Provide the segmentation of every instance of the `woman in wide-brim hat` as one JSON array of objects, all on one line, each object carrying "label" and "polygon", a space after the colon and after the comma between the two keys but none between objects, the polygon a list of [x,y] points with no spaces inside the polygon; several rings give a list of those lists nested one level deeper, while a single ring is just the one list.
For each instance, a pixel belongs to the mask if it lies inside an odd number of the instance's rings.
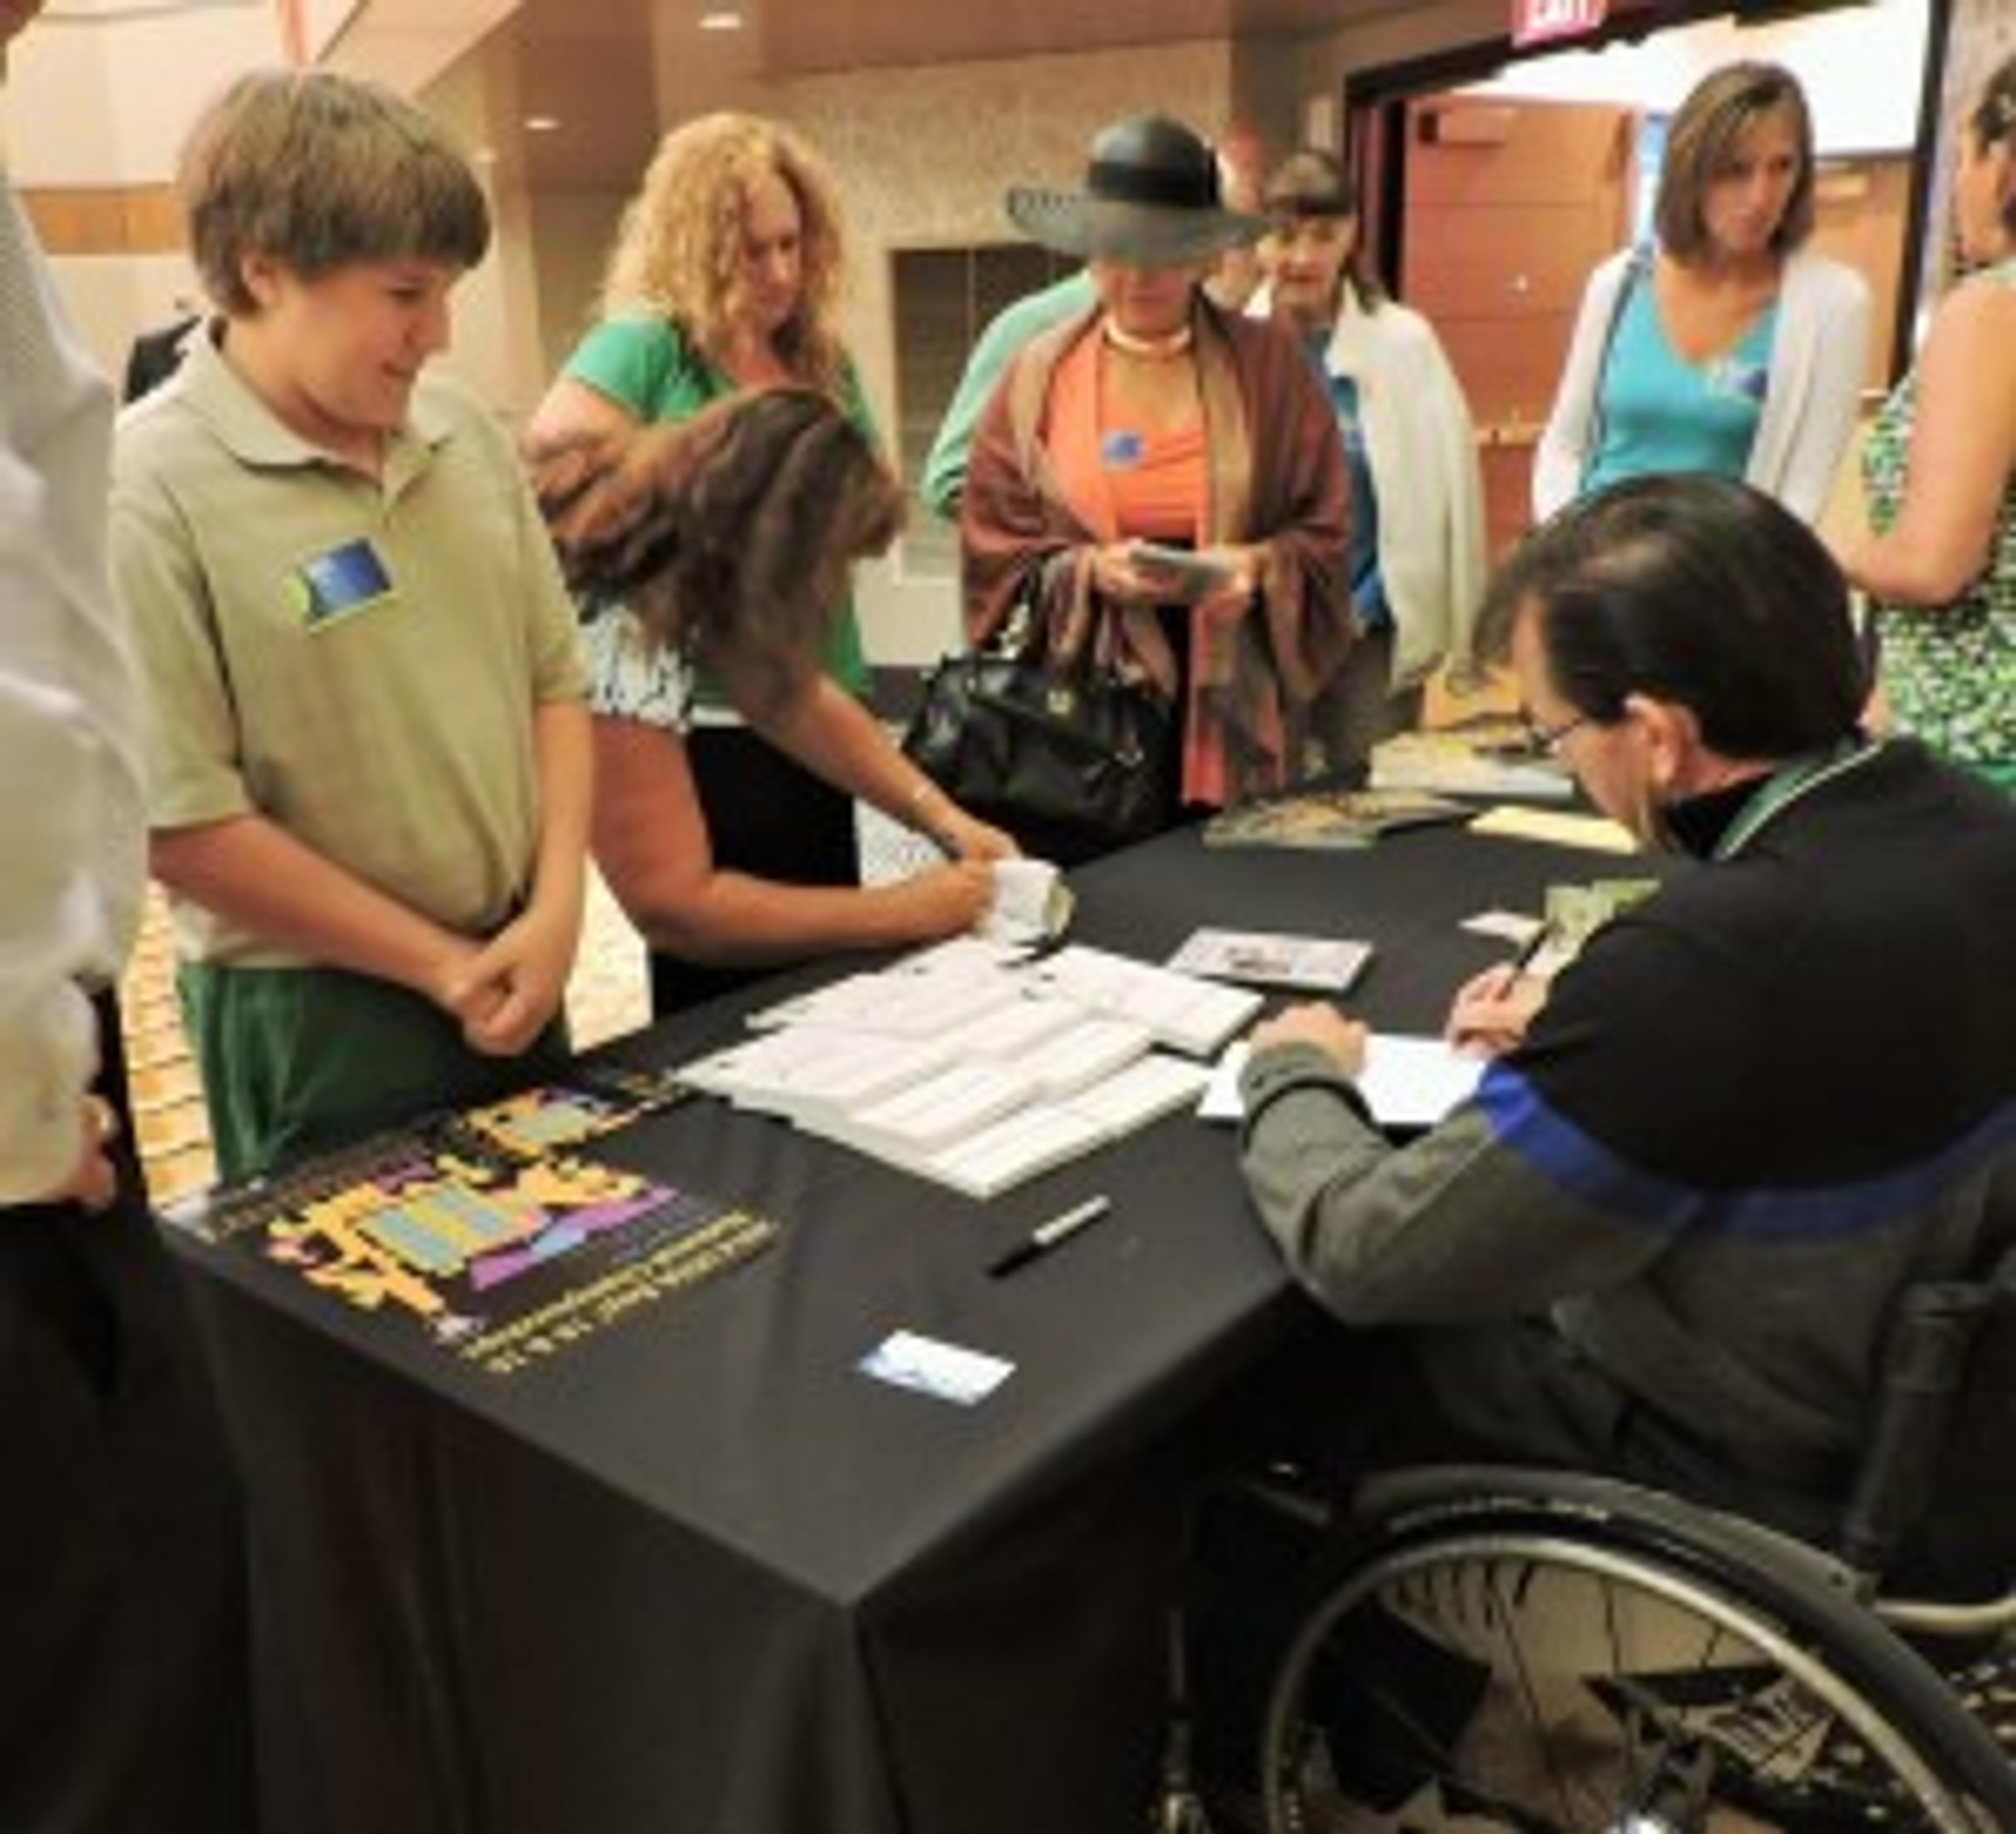
[{"label": "woman in wide-brim hat", "polygon": [[[1348,489],[1339,443],[1323,393],[1298,345],[1273,325],[1222,313],[1202,286],[1221,253],[1255,240],[1264,225],[1223,207],[1213,149],[1182,123],[1152,114],[1120,121],[1096,135],[1081,190],[1013,189],[1007,214],[1034,240],[1087,261],[1098,294],[1095,307],[1031,340],[1005,374],[977,429],[961,515],[964,598],[969,637],[984,642],[1025,607],[1037,638],[1060,666],[1090,660],[1150,683],[1180,707],[1170,819],[1296,782],[1302,773],[1308,708],[1341,662],[1352,631],[1342,561]],[[1195,551],[1183,565],[1156,556],[1171,547]]]}]

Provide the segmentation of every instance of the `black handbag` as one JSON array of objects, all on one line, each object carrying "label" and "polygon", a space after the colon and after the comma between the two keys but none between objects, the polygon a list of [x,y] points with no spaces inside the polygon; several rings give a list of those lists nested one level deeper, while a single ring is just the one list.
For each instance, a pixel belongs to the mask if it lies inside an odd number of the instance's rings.
[{"label": "black handbag", "polygon": [[902,749],[921,769],[971,814],[1007,829],[1029,851],[1068,865],[1146,838],[1170,826],[1176,806],[1172,709],[1147,685],[1126,682],[1101,668],[1060,671],[1022,653],[985,649],[945,656],[926,676],[923,698],[904,735]]}]

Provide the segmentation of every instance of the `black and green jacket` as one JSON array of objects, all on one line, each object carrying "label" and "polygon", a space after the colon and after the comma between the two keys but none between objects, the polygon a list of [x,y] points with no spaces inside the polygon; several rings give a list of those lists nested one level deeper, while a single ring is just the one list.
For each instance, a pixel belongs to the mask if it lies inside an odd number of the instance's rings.
[{"label": "black and green jacket", "polygon": [[1853,750],[1683,811],[1706,862],[1609,924],[1561,976],[1525,1043],[1489,1066],[1474,1099],[1412,1145],[1393,1146],[1370,1124],[1352,1086],[1309,1046],[1258,1052],[1246,1070],[1244,1163],[1254,1203],[1301,1281],[1337,1314],[1361,1324],[1543,1317],[1636,1398],[1750,1465],[1846,1468],[1864,1422],[1886,1304],[1902,1282],[1979,1260],[1993,1245],[2016,1239],[2016,804],[1901,742]]}]

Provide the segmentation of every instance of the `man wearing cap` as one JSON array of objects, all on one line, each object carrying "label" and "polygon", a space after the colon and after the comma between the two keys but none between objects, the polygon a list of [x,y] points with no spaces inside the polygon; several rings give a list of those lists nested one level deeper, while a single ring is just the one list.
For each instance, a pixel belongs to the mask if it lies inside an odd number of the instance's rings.
[{"label": "man wearing cap", "polygon": [[1150,114],[1115,123],[1095,137],[1083,189],[1073,192],[1017,187],[1007,199],[1010,218],[1039,243],[1087,261],[1097,299],[1023,348],[983,414],[973,448],[961,522],[967,635],[984,642],[1025,606],[1044,651],[1063,665],[1089,656],[1152,685],[1179,711],[1171,819],[1291,784],[1302,775],[1309,707],[1340,665],[1352,636],[1343,558],[1348,489],[1340,445],[1323,391],[1296,343],[1273,325],[1227,315],[1209,300],[1202,286],[1223,250],[1255,240],[1262,222],[1224,208],[1213,149],[1182,123]]}]

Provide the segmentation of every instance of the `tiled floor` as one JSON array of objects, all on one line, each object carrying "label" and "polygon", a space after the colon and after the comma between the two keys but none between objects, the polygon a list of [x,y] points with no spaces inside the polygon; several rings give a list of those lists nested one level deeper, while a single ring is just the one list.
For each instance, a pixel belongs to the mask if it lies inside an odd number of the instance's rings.
[{"label": "tiled floor", "polygon": [[[121,992],[138,1132],[155,1203],[164,1203],[208,1182],[214,1176],[207,1124],[194,1064],[182,1033],[173,984],[173,950],[164,903],[157,890],[149,901],[146,919]],[[599,878],[592,874],[581,954],[567,994],[570,1024],[575,1042],[585,1048],[637,1028],[649,1019],[643,944]],[[863,876],[872,882],[903,872],[916,859],[922,843],[869,810],[860,818]]]}]

